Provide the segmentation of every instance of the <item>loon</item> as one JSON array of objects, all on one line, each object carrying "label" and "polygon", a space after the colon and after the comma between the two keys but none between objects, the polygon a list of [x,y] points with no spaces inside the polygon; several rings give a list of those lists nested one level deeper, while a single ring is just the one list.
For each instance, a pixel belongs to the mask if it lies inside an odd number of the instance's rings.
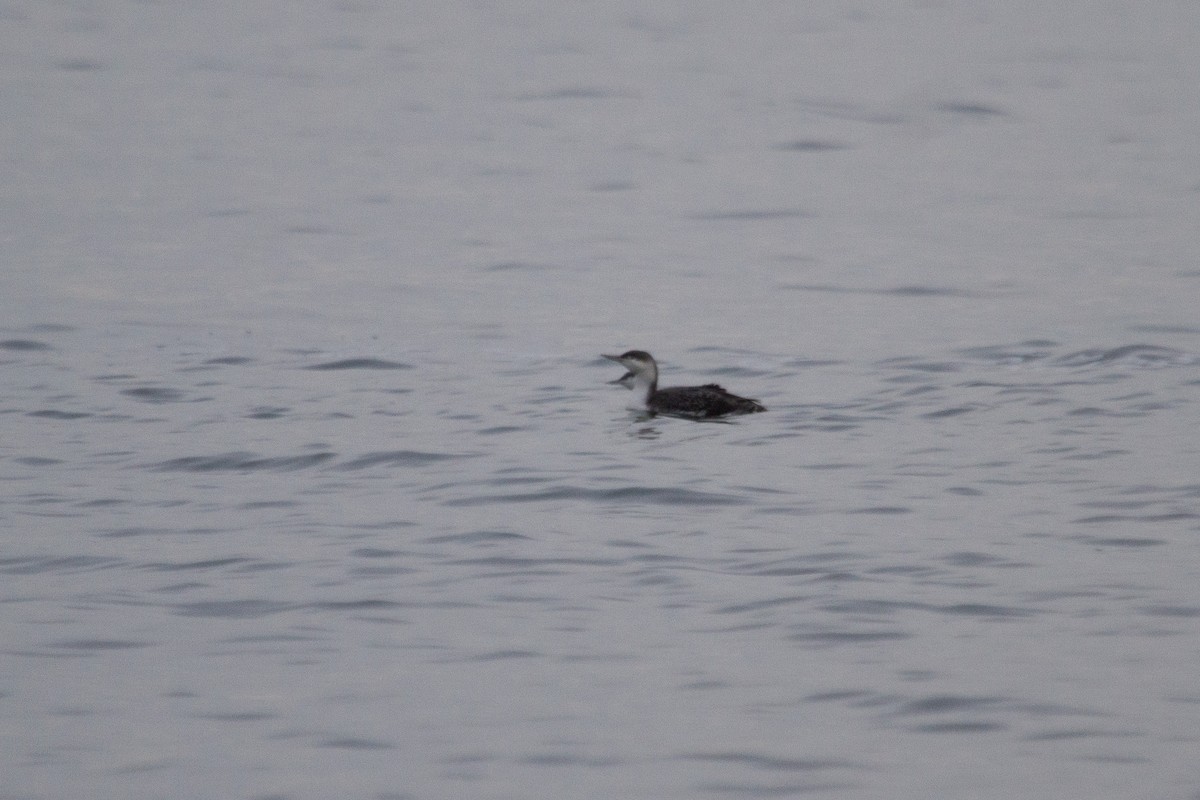
[{"label": "loon", "polygon": [[758,401],[734,395],[717,384],[689,387],[672,387],[661,389],[657,388],[658,370],[655,360],[647,351],[631,350],[621,355],[602,355],[607,359],[621,364],[629,370],[627,374],[612,382],[638,392],[645,408],[652,414],[663,414],[693,418],[710,418],[759,412],[767,410]]}]

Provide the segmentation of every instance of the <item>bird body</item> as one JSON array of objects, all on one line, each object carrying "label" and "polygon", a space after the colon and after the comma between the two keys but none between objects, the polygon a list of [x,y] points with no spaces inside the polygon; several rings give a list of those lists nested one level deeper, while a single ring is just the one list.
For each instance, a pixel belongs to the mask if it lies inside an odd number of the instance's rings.
[{"label": "bird body", "polygon": [[629,373],[613,382],[624,386],[636,392],[641,407],[652,414],[663,414],[700,419],[720,417],[760,412],[767,410],[758,401],[734,395],[717,384],[688,387],[670,387],[658,389],[658,367],[652,356],[644,351],[632,350],[620,355],[604,355],[603,357],[621,364],[626,367]]}]

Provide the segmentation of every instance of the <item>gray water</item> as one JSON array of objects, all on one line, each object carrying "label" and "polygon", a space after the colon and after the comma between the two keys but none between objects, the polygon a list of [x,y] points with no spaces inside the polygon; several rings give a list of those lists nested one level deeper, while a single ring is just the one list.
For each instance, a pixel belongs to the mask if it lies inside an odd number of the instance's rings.
[{"label": "gray water", "polygon": [[[0,798],[261,798],[1200,797],[1200,322],[1199,7],[1183,3],[1004,4],[504,5],[250,2],[222,5],[10,2],[0,9],[3,270],[0,280]],[[668,384],[719,382],[770,409],[726,424],[638,418],[601,352],[652,350]]]}]

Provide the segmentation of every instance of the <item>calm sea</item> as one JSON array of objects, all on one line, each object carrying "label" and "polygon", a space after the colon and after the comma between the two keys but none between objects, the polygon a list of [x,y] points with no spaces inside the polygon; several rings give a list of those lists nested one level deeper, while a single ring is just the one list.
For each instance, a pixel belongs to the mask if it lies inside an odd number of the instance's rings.
[{"label": "calm sea", "polygon": [[[0,799],[69,798],[831,798],[1200,798],[1200,147],[1200,7],[1182,3],[1021,3],[509,4],[31,2],[0,7],[2,181],[0,195]],[[718,382],[770,409],[723,424],[637,418],[602,351],[651,350],[668,385]]]}]

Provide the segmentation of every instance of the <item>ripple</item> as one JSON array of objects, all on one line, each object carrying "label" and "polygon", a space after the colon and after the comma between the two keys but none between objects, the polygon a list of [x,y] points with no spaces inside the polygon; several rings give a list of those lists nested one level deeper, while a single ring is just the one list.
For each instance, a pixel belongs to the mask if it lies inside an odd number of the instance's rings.
[{"label": "ripple", "polygon": [[[740,563],[730,568],[732,573],[764,577],[787,577],[810,576],[822,580],[857,580],[857,577],[847,571],[841,564],[842,558],[835,556],[831,557],[820,555],[814,556],[793,556],[768,560],[759,560]],[[834,565],[829,565],[832,560]]]},{"label": "ripple", "polygon": [[1192,606],[1158,605],[1144,608],[1142,612],[1150,616],[1167,617],[1192,618],[1200,617],[1200,607]]},{"label": "ripple", "polygon": [[1191,364],[1195,359],[1176,349],[1144,344],[1133,344],[1107,349],[1091,349],[1079,351],[1055,359],[1056,364],[1067,367],[1075,367],[1123,363],[1133,366],[1157,366]]},{"label": "ripple", "polygon": [[980,567],[999,567],[1003,568],[1024,567],[1031,566],[1028,562],[1014,561],[985,553],[970,551],[963,551],[949,554],[942,560],[953,566],[973,568]]},{"label": "ripple", "polygon": [[472,656],[468,660],[476,662],[504,661],[508,660],[532,658],[538,657],[543,654],[534,651],[524,650],[497,650],[487,652]]},{"label": "ripple", "polygon": [[352,555],[364,558],[392,558],[406,555],[405,551],[400,550],[377,548],[360,548],[351,552]]},{"label": "ripple", "polygon": [[762,600],[725,606],[715,609],[712,613],[723,614],[734,614],[757,611],[797,603],[807,602],[812,599],[812,595],[796,595]]},{"label": "ripple", "polygon": [[135,649],[150,646],[151,643],[138,641],[110,639],[81,639],[77,640],[68,640],[51,643],[49,647],[79,651],[85,653],[93,653],[103,651],[124,650]]},{"label": "ripple", "polygon": [[963,356],[973,360],[977,360],[1000,365],[1013,365],[1030,363],[1048,358],[1051,354],[1050,349],[1057,343],[1047,340],[1030,340],[1013,345],[997,345],[969,348],[958,351]]},{"label": "ripple", "polygon": [[328,739],[321,741],[318,746],[329,748],[367,751],[378,750],[391,750],[397,747],[394,743],[382,740],[356,737],[341,737]]},{"label": "ripple", "polygon": [[798,633],[789,636],[789,640],[821,644],[866,644],[899,640],[911,638],[913,634],[897,631],[880,631],[829,631]]},{"label": "ripple", "polygon": [[480,429],[477,433],[481,435],[495,435],[504,434],[527,430],[527,428],[518,426],[504,425]]},{"label": "ripple", "polygon": [[510,262],[501,262],[484,267],[484,271],[491,272],[529,272],[533,273],[549,271],[556,269],[553,265],[534,262],[508,261]]},{"label": "ripple", "polygon": [[54,466],[63,463],[62,459],[31,456],[13,458],[14,462],[27,466],[38,467]]},{"label": "ripple", "polygon": [[860,766],[849,762],[825,759],[801,759],[772,756],[749,752],[713,752],[685,753],[674,757],[681,760],[742,765],[772,771],[811,771]]},{"label": "ripple", "polygon": [[1009,114],[998,107],[976,102],[964,101],[948,101],[935,106],[936,110],[947,113],[985,118],[990,117],[1005,117]]},{"label": "ripple", "polygon": [[406,450],[384,451],[368,453],[340,465],[340,469],[355,470],[378,466],[399,466],[418,467],[442,461],[473,457],[473,454],[460,454],[427,452]]},{"label": "ripple", "polygon": [[598,490],[575,487],[557,487],[538,492],[479,496],[447,500],[444,504],[452,506],[472,506],[499,503],[522,503],[561,500],[582,500],[605,503],[666,505],[673,506],[735,505],[747,502],[745,498],[734,495],[701,492],[671,487],[661,488],[634,487],[606,490]]},{"label": "ripple", "polygon": [[583,86],[569,86],[536,93],[529,93],[518,95],[515,99],[520,102],[555,100],[595,100],[627,97],[627,94],[614,90],[602,87],[582,85]]},{"label": "ripple", "polygon": [[520,758],[521,763],[535,766],[556,767],[568,767],[577,766],[594,768],[618,766],[623,762],[619,759],[609,757],[597,758],[567,753],[541,753]]},{"label": "ripple", "polygon": [[122,390],[121,394],[143,402],[154,403],[164,403],[179,402],[184,399],[185,394],[178,390],[166,387],[144,386],[130,389]]},{"label": "ripple", "polygon": [[[879,362],[879,366],[914,371],[924,373],[951,373],[960,371],[963,365],[952,361],[934,361],[926,359],[901,357],[888,359]],[[931,390],[937,387],[930,386],[921,388]]]},{"label": "ripple", "polygon": [[1072,520],[1073,523],[1089,524],[1123,522],[1157,523],[1196,519],[1199,515],[1192,512],[1169,512],[1165,513],[1144,515],[1124,514],[1109,514],[1084,517]]},{"label": "ripple", "polygon": [[530,537],[517,533],[505,531],[475,531],[466,533],[441,535],[430,537],[421,541],[430,544],[456,543],[476,545],[525,540],[529,541]]},{"label": "ripple", "polygon": [[314,371],[332,371],[358,369],[387,370],[401,370],[412,369],[413,365],[405,363],[372,358],[352,358],[306,366],[304,369]]},{"label": "ripple", "polygon": [[927,604],[910,601],[896,601],[873,599],[848,599],[822,605],[822,609],[830,612],[860,615],[866,614],[875,615],[890,614],[897,611],[906,610],[928,610],[932,607]]},{"label": "ripple", "polygon": [[28,326],[28,330],[39,332],[56,333],[67,333],[79,330],[75,326],[56,323],[39,323]]},{"label": "ripple", "polygon": [[408,605],[393,601],[372,598],[368,599],[343,601],[327,601],[309,604],[309,608],[322,611],[349,611],[372,610],[389,610],[406,607]]},{"label": "ripple", "polygon": [[1121,738],[1130,736],[1130,733],[1117,733],[1109,731],[1090,729],[1077,729],[1062,729],[1047,731],[1041,733],[1031,734],[1021,737],[1026,741],[1058,741],[1072,739],[1097,738]]},{"label": "ripple", "polygon": [[813,139],[799,139],[775,144],[773,149],[786,152],[801,152],[805,153],[828,152],[848,149],[850,145],[843,142]]},{"label": "ripple", "polygon": [[848,784],[836,783],[797,783],[764,785],[760,784],[725,782],[705,782],[697,785],[696,789],[702,793],[722,794],[738,797],[756,797],[761,798],[790,797],[832,792],[849,788]]},{"label": "ripple", "polygon": [[105,65],[102,62],[84,57],[78,57],[74,58],[64,59],[55,62],[55,66],[59,69],[71,72],[86,72],[101,71],[105,69]]},{"label": "ripple", "polygon": [[1035,614],[1031,610],[1019,608],[975,603],[965,603],[945,606],[937,609],[943,613],[966,616],[989,617],[1027,617]]},{"label": "ripple", "polygon": [[245,416],[250,419],[261,419],[266,420],[282,418],[291,410],[285,407],[273,406],[256,406]]},{"label": "ripple", "polygon": [[278,719],[278,715],[270,712],[238,712],[196,714],[195,716],[199,719],[211,720],[221,722],[254,722]]},{"label": "ripple", "polygon": [[187,617],[205,617],[239,619],[254,618],[276,614],[296,609],[294,604],[263,600],[246,600],[203,601],[175,606],[175,614]]},{"label": "ripple", "polygon": [[143,569],[168,572],[218,569],[229,566],[251,563],[252,559],[241,557],[227,557],[225,558],[216,558],[185,562],[170,563],[166,562],[158,562],[148,563],[142,566]]},{"label": "ripple", "polygon": [[692,215],[691,219],[706,221],[770,221],[784,219],[796,219],[810,216],[800,209],[746,209],[744,210],[714,211],[703,212]]},{"label": "ripple", "polygon": [[1167,544],[1167,540],[1147,537],[1075,537],[1091,545],[1103,547],[1140,548],[1159,546]]},{"label": "ripple", "polygon": [[226,357],[220,357],[209,359],[202,363],[206,365],[224,365],[235,366],[248,364],[253,362],[253,358],[238,356],[228,356]]},{"label": "ripple", "polygon": [[968,710],[992,709],[1000,704],[1009,702],[1009,698],[994,696],[976,696],[941,694],[936,694],[909,702],[896,711],[901,714],[923,714],[957,712]]},{"label": "ripple", "polygon": [[481,558],[468,558],[452,560],[446,563],[465,566],[481,566],[493,568],[500,568],[525,574],[546,574],[560,571],[547,569],[551,567],[576,566],[601,567],[616,566],[623,562],[614,559],[596,558],[571,558],[567,557],[527,558],[504,556]]},{"label": "ripple", "polygon": [[869,287],[853,287],[828,284],[781,284],[779,288],[788,290],[845,294],[874,295],[900,297],[973,297],[976,295],[950,287],[919,285],[906,285],[879,288]]},{"label": "ripple", "polygon": [[952,407],[922,414],[921,417],[927,419],[938,419],[961,416],[980,409],[982,406],[974,405],[961,405],[963,406]]},{"label": "ripple", "polygon": [[207,456],[192,456],[172,459],[152,465],[148,468],[158,471],[210,472],[229,471],[246,472],[259,471],[295,471],[315,466],[336,458],[333,452],[321,452],[297,456],[273,457],[265,457],[243,451],[235,451],[229,453]]},{"label": "ripple", "polygon": [[136,526],[106,530],[101,535],[106,538],[128,538],[148,536],[159,537],[166,535],[208,535],[225,532],[224,529],[208,528],[196,528],[178,529],[144,526]]},{"label": "ripple", "polygon": [[19,575],[50,574],[67,574],[119,567],[127,564],[123,559],[90,556],[38,557],[15,557],[0,559],[0,574]]},{"label": "ripple", "polygon": [[937,723],[915,726],[912,730],[922,733],[984,733],[1004,730],[1008,730],[1008,725],[999,722],[981,721],[957,721],[953,722]]},{"label": "ripple", "polygon": [[93,416],[91,413],[79,412],[69,412],[52,409],[46,409],[37,411],[29,412],[27,416],[38,418],[67,421],[85,418]]},{"label": "ripple", "polygon": [[26,352],[45,351],[53,349],[49,344],[37,340],[21,339],[10,339],[6,340],[0,340],[0,349],[18,352]]}]

